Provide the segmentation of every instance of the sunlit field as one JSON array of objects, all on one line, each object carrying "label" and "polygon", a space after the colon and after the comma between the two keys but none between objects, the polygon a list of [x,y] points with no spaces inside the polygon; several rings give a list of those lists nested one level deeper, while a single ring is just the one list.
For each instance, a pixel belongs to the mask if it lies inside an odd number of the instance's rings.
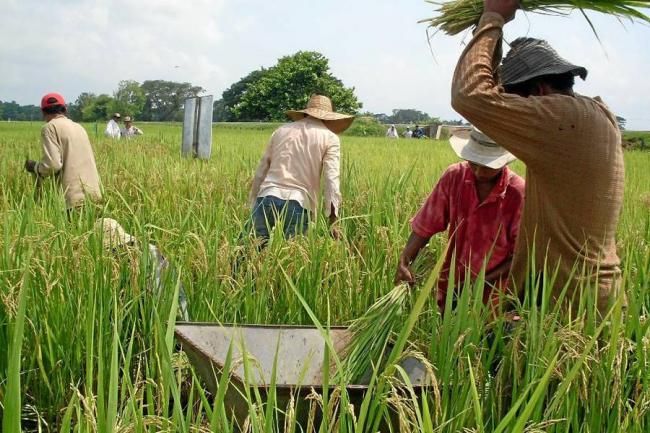
[{"label": "sunlit field", "polygon": [[[409,384],[376,370],[375,384],[362,403],[352,406],[334,384],[325,400],[315,393],[309,401],[296,399],[283,406],[250,388],[247,420],[234,418],[222,396],[210,394],[173,339],[176,281],[169,281],[163,293],[149,291],[148,256],[135,249],[115,255],[103,250],[101,234],[93,229],[96,218],[112,217],[141,241],[157,244],[174,266],[185,288],[191,321],[251,324],[313,324],[309,309],[324,326],[346,325],[392,289],[398,256],[410,233],[409,221],[447,166],[458,159],[445,141],[342,136],[342,241],[331,239],[325,219],[320,215],[307,235],[288,241],[274,235],[268,248],[260,252],[245,234],[250,180],[273,126],[214,126],[212,159],[205,161],[180,158],[181,125],[177,124],[142,124],[144,137],[112,142],[101,135],[104,125],[87,125],[105,192],[103,205],[68,220],[60,194],[46,181],[39,201],[35,201],[35,180],[22,169],[25,157],[40,158],[40,123],[0,123],[0,348],[0,398],[4,431],[14,431],[20,421],[24,431],[69,432],[302,432],[373,432],[377,431],[428,432],[650,432],[650,152],[626,151],[626,197],[618,235],[627,307],[618,304],[605,321],[597,321],[587,293],[577,315],[570,316],[545,302],[539,308],[526,299],[517,306],[523,319],[517,326],[485,320],[489,316],[468,283],[456,310],[440,317],[433,295],[415,324],[407,350],[420,354],[430,365],[432,384],[423,394],[411,392]],[[445,236],[436,236],[415,264],[420,283],[412,289],[412,304],[445,247]],[[523,176],[525,167],[517,161],[512,167]],[[300,411],[306,413],[309,423],[301,422]],[[325,416],[315,409],[325,404]]]}]

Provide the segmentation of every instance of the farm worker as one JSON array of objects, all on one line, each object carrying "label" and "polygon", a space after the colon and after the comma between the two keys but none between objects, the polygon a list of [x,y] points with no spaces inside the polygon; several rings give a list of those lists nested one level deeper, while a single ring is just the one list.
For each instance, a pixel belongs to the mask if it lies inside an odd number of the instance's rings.
[{"label": "farm worker", "polygon": [[252,212],[252,223],[255,234],[265,240],[269,238],[269,230],[275,226],[279,218],[283,218],[283,232],[286,237],[305,232],[310,219],[316,215],[321,184],[321,174],[324,179],[323,209],[330,222],[332,236],[339,239],[340,235],[337,227],[333,225],[337,220],[342,199],[340,189],[340,141],[337,135],[347,129],[354,120],[354,116],[334,112],[331,100],[326,96],[312,95],[305,110],[288,111],[286,115],[295,121],[281,126],[272,135],[254,176],[250,196]]},{"label": "farm worker", "polygon": [[503,88],[498,85],[495,67],[499,64],[504,24],[514,18],[519,2],[515,0],[485,0],[485,11],[478,25],[473,38],[462,54],[455,72],[452,88],[452,106],[463,116],[524,162],[527,166],[526,199],[522,219],[521,231],[515,251],[512,271],[516,290],[521,294],[525,292],[527,283],[540,276],[553,286],[552,298],[557,301],[566,286],[566,301],[578,303],[582,289],[592,290],[601,314],[605,312],[612,298],[618,290],[620,273],[615,237],[623,200],[624,164],[621,146],[621,135],[615,117],[599,98],[589,98],[573,93],[574,77],[586,78],[587,70],[560,57],[545,41],[529,38],[520,38],[514,41],[498,72]]},{"label": "farm worker", "polygon": [[398,139],[399,137],[399,135],[396,129],[395,125],[390,125],[386,133],[386,137],[392,139]]},{"label": "farm worker", "polygon": [[81,207],[86,199],[97,200],[101,199],[101,193],[100,180],[96,165],[93,151],[86,130],[81,126],[66,117],[67,109],[63,96],[57,93],[48,93],[41,99],[41,110],[46,123],[41,130],[41,136],[43,155],[40,161],[29,160],[25,161],[25,169],[39,178],[55,175],[64,192],[66,206],[69,210]]},{"label": "farm worker", "polygon": [[124,127],[121,131],[121,135],[124,137],[128,138],[140,135],[143,135],[143,131],[137,127],[133,125],[131,116],[126,116],[124,119]]},{"label": "farm worker", "polygon": [[[412,233],[399,259],[395,283],[405,282],[413,284],[415,279],[410,266],[433,235],[448,230],[450,246],[440,276],[437,294],[437,302],[440,310],[444,311],[447,293],[451,289],[462,286],[466,278],[475,278],[485,266],[485,285],[483,301],[496,304],[507,283],[521,216],[524,199],[524,180],[506,166],[516,158],[474,127],[471,132],[463,131],[450,139],[451,146],[458,156],[465,161],[448,167],[421,208],[411,221]],[[454,282],[448,281],[453,266]],[[497,287],[499,291],[494,292],[492,287]]]},{"label": "farm worker", "polygon": [[105,131],[105,136],[115,139],[119,139],[121,136],[121,130],[118,122],[120,121],[121,117],[120,113],[114,113],[112,117],[108,122]]},{"label": "farm worker", "polygon": [[[101,235],[104,249],[120,258],[120,252],[131,248],[139,248],[142,246],[135,237],[127,233],[117,221],[111,218],[100,218],[95,223],[95,232]],[[148,244],[148,250],[150,261],[152,267],[148,284],[148,288],[159,297],[166,284],[176,284],[177,278],[173,267],[155,244]],[[179,316],[184,320],[188,320],[187,303],[186,296],[182,282],[179,282]],[[169,290],[174,290],[176,287],[170,287]]]},{"label": "farm worker", "polygon": [[405,139],[406,138],[412,138],[413,134],[413,133],[410,129],[410,127],[407,127],[406,130],[403,135]]}]

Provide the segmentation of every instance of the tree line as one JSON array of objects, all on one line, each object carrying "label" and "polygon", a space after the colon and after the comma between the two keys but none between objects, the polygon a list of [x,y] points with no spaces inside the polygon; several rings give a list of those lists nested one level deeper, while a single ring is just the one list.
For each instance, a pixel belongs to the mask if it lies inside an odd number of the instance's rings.
[{"label": "tree line", "polygon": [[[186,98],[198,96],[206,91],[202,87],[191,84],[160,80],[148,80],[141,83],[131,80],[119,81],[117,90],[111,95],[86,92],[81,93],[74,102],[68,102],[68,114],[73,120],[89,122],[107,120],[116,112],[144,121],[180,121],[183,117],[183,105]],[[0,118],[15,120],[35,120],[41,117],[40,108],[35,105],[22,106],[13,101],[9,102],[0,102]]]},{"label": "tree line", "polygon": [[[326,94],[332,101],[336,111],[349,114],[358,114],[363,105],[356,96],[354,87],[347,87],[330,71],[329,60],[320,53],[312,51],[300,51],[292,55],[282,57],[271,67],[254,70],[227,88],[219,99],[214,102],[213,121],[223,122],[270,121],[287,121],[286,110],[304,108],[313,93]],[[89,122],[107,120],[116,112],[134,117],[137,121],[182,121],[184,102],[186,98],[199,96],[205,93],[205,89],[187,82],[177,82],[161,80],[148,80],[141,83],[131,80],[119,81],[117,88],[112,95],[83,92],[72,102],[68,103],[68,113],[73,120]],[[416,109],[394,109],[391,115],[367,113],[362,115],[374,117],[379,123],[398,124],[419,123],[423,124],[440,123],[438,119]],[[41,117],[38,105],[22,106],[13,101],[9,102],[0,102],[0,119],[25,120],[35,120]]]}]

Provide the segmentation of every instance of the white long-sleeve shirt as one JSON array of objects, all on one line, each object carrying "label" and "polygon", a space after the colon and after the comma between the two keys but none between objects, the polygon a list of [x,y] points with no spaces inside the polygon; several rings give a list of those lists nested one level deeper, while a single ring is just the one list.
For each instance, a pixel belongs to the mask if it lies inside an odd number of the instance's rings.
[{"label": "white long-sleeve shirt", "polygon": [[324,191],[323,204],[326,215],[331,215],[331,209],[336,216],[342,200],[340,189],[340,138],[328,129],[322,121],[311,117],[307,117],[298,121],[281,126],[273,133],[255,174],[250,196],[252,207],[257,197],[274,196],[284,200],[295,200],[303,207],[315,213],[317,209],[322,174],[324,181]]},{"label": "white long-sleeve shirt", "polygon": [[117,122],[113,119],[111,119],[107,124],[105,131],[105,135],[108,137],[115,139],[119,139],[121,136],[121,130]]}]

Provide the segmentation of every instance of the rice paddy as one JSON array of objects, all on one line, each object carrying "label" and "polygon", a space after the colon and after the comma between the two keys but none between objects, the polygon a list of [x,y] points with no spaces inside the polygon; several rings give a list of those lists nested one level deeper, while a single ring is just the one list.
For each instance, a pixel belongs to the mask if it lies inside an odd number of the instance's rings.
[{"label": "rice paddy", "polygon": [[[39,201],[34,201],[34,180],[23,171],[24,158],[40,156],[40,123],[0,123],[0,348],[0,392],[2,431],[89,432],[374,432],[378,431],[423,432],[647,432],[650,428],[650,211],[650,152],[626,151],[626,197],[618,235],[627,306],[617,305],[605,322],[596,320],[587,293],[577,314],[570,316],[544,301],[539,307],[526,300],[518,308],[523,320],[514,327],[501,319],[489,321],[479,293],[467,283],[454,311],[440,317],[428,278],[445,247],[445,236],[436,236],[414,266],[420,282],[409,292],[402,320],[395,331],[393,351],[373,375],[372,387],[355,407],[339,387],[348,375],[333,381],[327,393],[314,391],[308,400],[294,399],[281,405],[272,390],[246,389],[248,418],[239,421],[229,410],[224,397],[230,380],[225,375],[219,392],[213,396],[173,341],[173,330],[177,309],[174,280],[160,293],[149,291],[148,256],[135,249],[116,255],[105,252],[93,224],[100,215],[114,218],[141,241],[155,243],[175,266],[186,290],[191,320],[207,322],[312,325],[316,318],[323,326],[346,325],[365,314],[378,299],[392,290],[397,258],[410,232],[408,221],[455,156],[446,143],[430,140],[392,140],[342,136],[342,241],[331,240],[325,220],[321,216],[307,235],[288,242],[275,235],[266,249],[260,252],[241,236],[248,217],[248,186],[271,129],[215,126],[211,161],[180,159],[181,127],[177,124],[144,124],[145,137],[115,142],[95,135],[95,126],[87,124],[105,191],[105,203],[68,221],[58,192],[46,182]],[[430,370],[432,386],[420,395],[405,382],[393,363],[406,351],[422,358]],[[524,175],[523,164],[516,162],[513,169]],[[233,263],[237,257],[245,258],[235,272]]]}]

